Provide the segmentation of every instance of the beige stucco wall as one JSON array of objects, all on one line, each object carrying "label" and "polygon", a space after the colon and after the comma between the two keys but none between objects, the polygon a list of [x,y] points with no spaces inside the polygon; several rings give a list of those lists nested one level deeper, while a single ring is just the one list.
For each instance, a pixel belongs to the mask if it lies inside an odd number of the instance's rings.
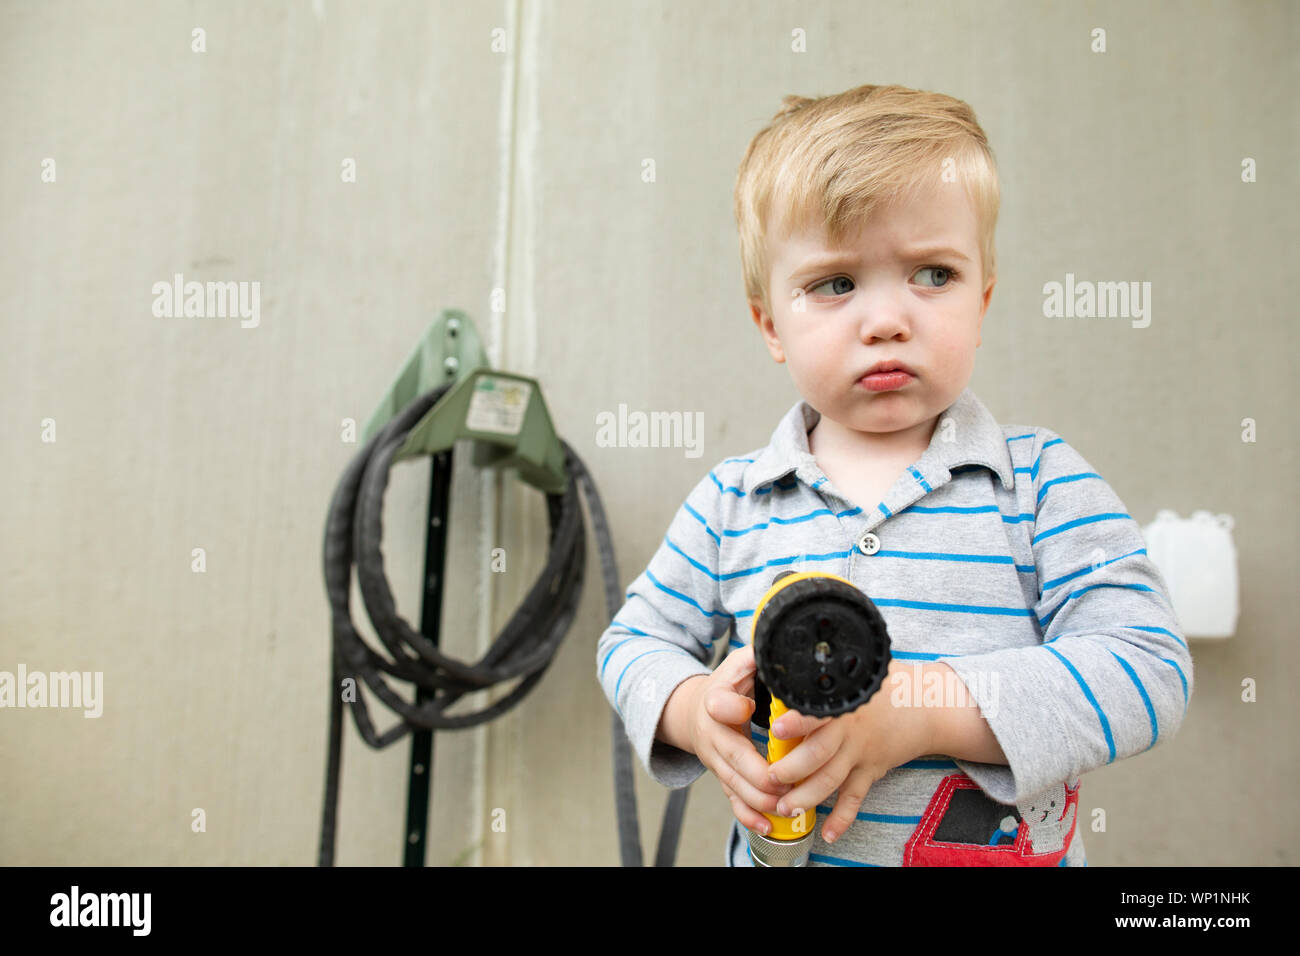
[{"label": "beige stucco wall", "polygon": [[[1233,640],[1194,646],[1197,691],[1180,733],[1146,755],[1086,775],[1081,820],[1103,807],[1108,831],[1086,835],[1091,864],[1296,864],[1296,582],[1294,292],[1299,11],[1292,3],[788,3],[303,3],[68,3],[0,5],[0,393],[4,398],[0,515],[0,670],[102,671],[103,716],[58,709],[0,709],[0,864],[310,864],[315,861],[325,763],[329,622],[320,571],[321,532],[333,483],[358,446],[340,439],[343,419],[364,421],[437,309],[471,311],[498,365],[541,378],[557,427],[593,470],[613,520],[623,585],[643,569],[682,498],[713,462],[761,446],[798,393],[764,349],[743,302],[730,196],[736,167],[749,140],[789,92],[811,95],[889,81],[953,94],[973,105],[1001,162],[1000,274],[971,385],[1000,420],[1050,426],[1084,454],[1144,525],[1161,508],[1231,512],[1240,556],[1242,618]],[[592,542],[582,612],[546,678],[521,706],[489,728],[437,736],[430,863],[616,864],[607,703],[595,679],[594,646],[608,619]],[[444,646],[470,660],[508,618],[539,566],[547,521],[539,492],[471,470],[463,453],[457,463]],[[367,750],[348,719],[337,862],[388,865],[401,861],[407,746]],[[400,465],[386,501],[385,552],[400,610],[417,621],[426,467]],[[1152,282],[1153,322],[1044,319],[1041,286],[1065,277]],[[173,277],[260,282],[261,320],[156,318],[151,286]],[[628,408],[704,413],[704,452],[597,447],[595,416]],[[709,776],[693,787],[679,862],[716,866],[731,809]],[[643,832],[649,847],[666,794],[638,770]],[[499,545],[512,557],[507,575],[488,573],[488,552]],[[1258,681],[1258,701],[1241,702],[1242,679]],[[1258,182],[1241,182],[1243,158],[1257,162]],[[1106,30],[1107,52],[1091,51],[1093,29]],[[205,30],[206,53],[191,50],[193,29]],[[192,571],[192,549],[205,549],[206,571]]]}]

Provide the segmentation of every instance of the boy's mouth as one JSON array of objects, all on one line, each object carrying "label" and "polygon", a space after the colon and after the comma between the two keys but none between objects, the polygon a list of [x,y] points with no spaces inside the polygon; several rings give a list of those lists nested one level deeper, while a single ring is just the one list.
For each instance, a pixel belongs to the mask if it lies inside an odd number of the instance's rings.
[{"label": "boy's mouth", "polygon": [[894,390],[902,387],[914,380],[915,376],[902,369],[896,369],[888,371],[871,373],[860,379],[859,383],[868,390],[875,392]]}]

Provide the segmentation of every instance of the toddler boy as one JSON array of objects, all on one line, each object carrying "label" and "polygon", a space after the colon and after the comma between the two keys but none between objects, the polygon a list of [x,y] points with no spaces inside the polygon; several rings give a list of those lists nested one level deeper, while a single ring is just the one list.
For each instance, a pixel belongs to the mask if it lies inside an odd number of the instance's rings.
[{"label": "toddler boy", "polygon": [[[800,395],[763,448],[718,462],[688,494],[657,551],[598,644],[598,676],[649,775],[668,788],[686,787],[708,769],[717,777],[736,814],[725,852],[726,865],[753,865],[743,827],[766,830],[766,813],[790,816],[815,805],[818,825],[808,865],[1086,865],[1077,798],[1083,772],[1147,750],[1179,729],[1192,689],[1192,661],[1159,572],[1146,553],[1140,529],[1114,491],[1071,446],[1048,428],[1000,424],[967,386],[996,277],[994,242],[999,190],[994,157],[969,105],[951,97],[893,86],[864,86],[818,99],[792,97],[751,143],[738,172],[735,199],[746,290],[753,318],[775,362],[786,364]],[[804,741],[770,769],[764,757],[768,730],[753,723],[754,668],[751,637],[754,610],[776,576],[785,570],[831,572],[854,583],[878,606],[888,626],[893,656],[885,683],[868,704],[837,719],[784,715],[770,732]],[[731,630],[727,657],[711,671],[715,644]]]}]

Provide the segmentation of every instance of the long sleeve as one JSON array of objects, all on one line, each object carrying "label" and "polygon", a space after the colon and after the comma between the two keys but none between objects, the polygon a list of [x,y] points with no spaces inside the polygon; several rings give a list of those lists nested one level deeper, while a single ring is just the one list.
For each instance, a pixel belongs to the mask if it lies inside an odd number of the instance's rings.
[{"label": "long sleeve", "polygon": [[645,570],[629,586],[626,602],[597,643],[598,677],[608,699],[620,715],[633,749],[651,777],[662,785],[674,789],[689,785],[705,771],[697,756],[654,739],[666,704],[676,687],[692,676],[709,674],[715,641],[734,623],[720,596],[718,561],[721,538],[720,486],[711,472],[692,489],[670,523],[667,534]]},{"label": "long sleeve", "polygon": [[1042,644],[944,660],[966,683],[1008,759],[1008,766],[957,761],[960,767],[995,800],[1008,804],[1021,802],[1044,789],[1120,759],[1136,755],[1173,736],[1181,724],[1192,692],[1192,659],[1173,610],[1163,578],[1147,554],[1141,530],[1115,492],[1074,449],[1048,429],[1037,429],[1030,473],[1034,497],[1033,553],[1038,573],[1039,597],[1033,609],[1042,633]]}]

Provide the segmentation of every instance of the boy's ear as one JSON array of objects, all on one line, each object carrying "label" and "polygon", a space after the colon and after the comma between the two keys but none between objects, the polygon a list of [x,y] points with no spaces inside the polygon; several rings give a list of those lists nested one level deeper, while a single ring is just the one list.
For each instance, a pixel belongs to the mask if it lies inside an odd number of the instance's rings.
[{"label": "boy's ear", "polygon": [[990,303],[993,290],[997,280],[996,276],[992,276],[989,280],[983,294],[981,308],[977,322],[977,347],[981,344],[982,340],[981,334],[982,330],[982,323]]},{"label": "boy's ear", "polygon": [[752,317],[764,339],[770,354],[777,363],[785,363],[785,355],[775,329],[774,322],[760,299],[755,298],[748,300]]}]

